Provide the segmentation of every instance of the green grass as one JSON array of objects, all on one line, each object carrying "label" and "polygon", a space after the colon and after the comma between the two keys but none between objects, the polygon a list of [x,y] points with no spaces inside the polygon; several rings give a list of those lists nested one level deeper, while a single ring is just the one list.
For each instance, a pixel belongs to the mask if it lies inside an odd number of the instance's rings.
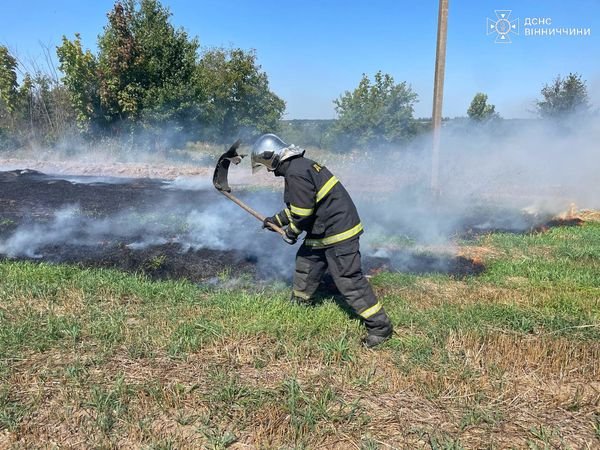
[{"label": "green grass", "polygon": [[19,423],[27,414],[31,412],[26,405],[18,401],[12,396],[8,387],[3,385],[0,391],[0,429],[13,430],[17,428]]},{"label": "green grass", "polygon": [[600,233],[600,224],[587,224],[580,227],[572,227],[554,228],[545,233],[527,235],[495,234],[490,236],[487,243],[501,251],[507,257],[498,259],[491,264],[483,277],[487,281],[498,284],[510,284],[515,277],[525,278],[530,286],[535,287],[548,286],[558,288],[570,288],[593,289],[600,288],[600,243],[598,237]]},{"label": "green grass", "polygon": [[[589,223],[579,227],[556,228],[540,234],[490,234],[475,244],[493,249],[483,274],[459,280],[450,276],[379,273],[371,281],[399,333],[375,352],[360,348],[363,326],[329,298],[315,308],[289,304],[287,286],[207,288],[184,281],[156,281],[111,270],[9,261],[0,261],[0,429],[40,445],[44,440],[35,428],[43,427],[58,440],[71,434],[94,435],[93,447],[128,446],[152,448],[178,448],[201,442],[206,448],[225,448],[238,441],[269,448],[309,448],[352,442],[352,447],[377,448],[381,444],[422,448],[469,448],[483,445],[481,428],[503,446],[556,445],[573,439],[600,439],[597,414],[588,420],[596,405],[587,387],[600,369],[600,224]],[[544,426],[549,416],[570,410],[577,424]],[[519,415],[531,421],[513,436],[505,436],[501,430]],[[558,382],[582,386],[567,396],[539,388]],[[404,423],[403,414],[418,422],[418,426]],[[580,430],[581,436],[569,435],[570,428]],[[410,405],[397,412],[407,397]],[[435,431],[443,418],[443,430]]]},{"label": "green grass", "polygon": [[86,405],[95,411],[95,421],[98,429],[106,434],[111,432],[117,423],[127,412],[128,405],[132,392],[132,388],[125,383],[121,376],[116,381],[113,386],[106,388],[102,386],[91,386],[91,390],[88,401]]}]

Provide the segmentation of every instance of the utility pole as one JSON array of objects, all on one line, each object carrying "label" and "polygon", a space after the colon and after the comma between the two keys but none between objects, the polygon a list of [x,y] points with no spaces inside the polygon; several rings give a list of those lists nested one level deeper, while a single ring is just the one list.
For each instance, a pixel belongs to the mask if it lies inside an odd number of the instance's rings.
[{"label": "utility pole", "polygon": [[433,134],[432,145],[432,163],[431,186],[432,191],[436,196],[439,192],[439,152],[442,116],[443,96],[446,50],[448,6],[449,0],[439,0],[438,25],[437,36],[436,59],[434,81],[433,108],[432,115]]}]

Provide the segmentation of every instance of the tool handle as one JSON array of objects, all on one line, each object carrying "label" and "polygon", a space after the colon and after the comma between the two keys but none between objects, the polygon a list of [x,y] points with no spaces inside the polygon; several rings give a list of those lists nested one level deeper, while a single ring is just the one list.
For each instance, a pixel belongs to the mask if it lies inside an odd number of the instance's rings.
[{"label": "tool handle", "polygon": [[[232,194],[228,192],[220,190],[220,192],[232,201],[249,213],[259,220],[264,223],[266,217],[251,208]],[[276,225],[272,223],[266,224],[272,229],[278,233],[283,236],[285,235],[285,231]]]}]

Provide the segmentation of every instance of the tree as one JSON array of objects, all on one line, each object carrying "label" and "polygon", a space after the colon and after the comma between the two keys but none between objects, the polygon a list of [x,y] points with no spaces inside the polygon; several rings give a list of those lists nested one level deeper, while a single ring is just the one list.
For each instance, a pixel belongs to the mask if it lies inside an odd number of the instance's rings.
[{"label": "tree", "polygon": [[[68,121],[73,119],[72,111],[65,97],[65,91],[58,81],[34,66],[34,74],[28,73],[15,56],[11,55],[6,47],[0,46],[0,127],[3,141],[15,145],[33,140],[40,141],[47,143],[54,141],[68,126]],[[18,82],[17,71],[21,74],[21,83]]]},{"label": "tree", "polygon": [[33,75],[26,73],[19,88],[19,100],[16,115],[20,137],[27,140],[48,143],[55,142],[73,123],[74,115],[69,103],[64,87],[57,83],[55,79],[44,73],[40,72]]},{"label": "tree", "polygon": [[99,41],[100,52],[99,57],[101,80],[101,96],[107,109],[115,119],[131,119],[150,126],[174,122],[181,125],[193,108],[195,98],[190,96],[197,59],[199,45],[197,39],[189,37],[183,29],[175,29],[170,22],[171,12],[156,0],[142,0],[138,3],[133,0],[117,2],[109,15],[109,23]]},{"label": "tree", "polygon": [[123,3],[117,2],[108,14],[108,23],[98,41],[99,50],[98,63],[99,94],[104,113],[110,122],[129,118],[136,119],[142,104],[141,74],[137,67],[141,52],[140,47],[134,35],[133,26],[133,17],[135,13],[135,5],[129,1]]},{"label": "tree", "polygon": [[553,118],[551,119],[563,118],[569,115],[589,112],[590,107],[586,83],[578,73],[570,73],[565,78],[561,78],[559,74],[551,84],[545,84],[541,91],[542,99],[537,101],[536,105],[538,114],[543,118]]},{"label": "tree", "polygon": [[10,53],[7,47],[3,46],[0,46],[0,101],[8,113],[12,113],[15,109],[18,97],[17,68],[17,60]]},{"label": "tree", "polygon": [[76,33],[74,41],[69,40],[63,35],[61,46],[57,47],[57,54],[59,61],[59,68],[63,75],[62,80],[70,96],[72,106],[76,113],[76,119],[80,128],[87,131],[90,127],[104,121],[104,115],[101,107],[100,92],[100,83],[98,75],[98,60],[89,50],[83,50],[80,35]]},{"label": "tree", "polygon": [[189,39],[187,33],[181,29],[175,29],[169,21],[171,13],[156,0],[118,0],[108,15],[108,22],[98,40],[99,51],[97,57],[88,50],[83,51],[79,34],[72,42],[63,36],[63,43],[57,50],[64,82],[71,93],[81,123],[85,125],[93,122],[117,132],[136,124],[146,127],[176,123],[181,124],[195,104],[194,97],[190,96],[197,59],[198,43],[196,39]]},{"label": "tree", "polygon": [[222,142],[226,142],[241,132],[248,134],[271,132],[277,130],[281,118],[285,109],[285,102],[270,90],[267,75],[256,62],[256,55],[253,51],[247,52],[240,49],[225,50],[221,49],[215,49],[204,52],[197,68],[196,80],[203,109],[203,121],[207,126],[203,137]]},{"label": "tree", "polygon": [[[268,78],[257,63],[255,53],[241,50],[207,50],[200,58],[198,41],[181,29],[175,29],[170,22],[171,12],[157,0],[117,0],[108,16],[108,21],[98,41],[98,55],[83,50],[79,34],[73,41],[63,38],[63,43],[57,50],[64,82],[68,89],[78,114],[78,120],[84,129],[107,131],[120,134],[142,128],[155,144],[159,144],[158,133],[147,133],[167,128],[178,132],[184,130],[187,137],[201,137],[224,141],[235,135],[242,129],[260,132],[275,130],[286,104],[269,89]],[[182,137],[184,133],[177,133],[172,136]]]},{"label": "tree", "polygon": [[499,118],[499,114],[495,110],[495,106],[487,103],[488,96],[483,93],[477,93],[474,97],[468,109],[467,113],[469,118],[477,122],[482,122],[487,121],[491,119]]},{"label": "tree", "polygon": [[12,145],[12,133],[15,127],[15,111],[18,101],[17,65],[17,61],[10,53],[7,47],[0,45],[0,149]]},{"label": "tree", "polygon": [[336,134],[342,138],[342,145],[353,144],[361,146],[369,145],[396,144],[405,142],[414,136],[416,132],[415,122],[413,116],[414,106],[418,97],[406,82],[396,84],[392,76],[378,71],[374,77],[374,84],[364,73],[357,88],[351,92],[347,91],[334,101],[338,119],[335,129]]}]

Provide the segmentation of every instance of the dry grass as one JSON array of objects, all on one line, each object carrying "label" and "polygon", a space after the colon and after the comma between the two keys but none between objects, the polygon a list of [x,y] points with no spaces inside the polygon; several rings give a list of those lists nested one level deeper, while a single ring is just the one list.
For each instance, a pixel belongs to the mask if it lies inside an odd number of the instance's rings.
[{"label": "dry grass", "polygon": [[[533,296],[539,296],[539,294],[530,292],[482,284],[474,285],[464,281],[453,281],[442,284],[434,280],[426,279],[419,279],[411,289],[406,289],[402,290],[403,296],[407,302],[422,309],[439,307],[448,304],[450,298],[453,305],[460,305],[464,306],[484,303],[493,304],[516,305],[523,305],[530,304]],[[391,294],[396,290],[390,290]]]},{"label": "dry grass", "polygon": [[[311,434],[311,447],[338,448],[360,447],[362,441],[369,435],[393,448],[429,448],[432,442],[452,436],[467,448],[477,448],[486,441],[498,448],[521,448],[536,439],[532,430],[540,426],[548,430],[548,444],[562,448],[592,448],[596,438],[592,424],[600,404],[600,380],[600,364],[600,345],[546,337],[524,338],[495,332],[483,338],[470,334],[458,333],[449,336],[445,344],[451,359],[447,371],[418,367],[408,372],[400,371],[393,352],[360,351],[355,361],[340,365],[328,365],[318,358],[301,361],[268,361],[266,367],[258,368],[254,365],[257,355],[270,358],[264,347],[273,344],[266,338],[224,341],[192,354],[184,360],[174,360],[165,355],[149,359],[132,359],[123,348],[99,364],[96,355],[59,351],[31,355],[15,364],[12,377],[7,380],[16,399],[36,404],[35,412],[15,430],[4,434],[4,444],[18,446],[43,447],[51,443],[72,448],[96,446],[136,447],[145,443],[169,441],[177,448],[199,448],[217,441],[229,432],[237,441],[231,448],[279,448],[298,439],[298,435]],[[310,405],[311,398],[315,403],[331,388],[331,400],[324,404],[323,417],[311,429],[294,426],[285,390],[291,379],[297,384]],[[89,386],[105,393],[118,392],[122,406],[110,404],[115,422],[109,433],[99,432],[103,418],[108,412],[95,404]],[[74,377],[67,369],[75,364],[88,368]]]},{"label": "dry grass", "polygon": [[[310,311],[286,305],[287,292],[207,291],[188,284],[158,284],[111,272],[76,272],[67,269],[0,263],[1,320],[23,338],[0,332],[0,343],[6,354],[0,357],[0,448],[357,448],[559,448],[588,449],[600,448],[600,292],[595,279],[586,275],[597,267],[598,246],[593,228],[579,227],[542,235],[483,237],[477,244],[461,250],[466,258],[479,258],[489,269],[483,276],[461,278],[380,273],[373,279],[378,293],[396,323],[397,336],[377,352],[359,348],[360,327],[329,302]],[[559,256],[563,265],[555,271],[548,263]]]},{"label": "dry grass", "polygon": [[591,222],[596,223],[600,222],[600,210],[581,210],[577,212],[577,216],[586,222]]}]

